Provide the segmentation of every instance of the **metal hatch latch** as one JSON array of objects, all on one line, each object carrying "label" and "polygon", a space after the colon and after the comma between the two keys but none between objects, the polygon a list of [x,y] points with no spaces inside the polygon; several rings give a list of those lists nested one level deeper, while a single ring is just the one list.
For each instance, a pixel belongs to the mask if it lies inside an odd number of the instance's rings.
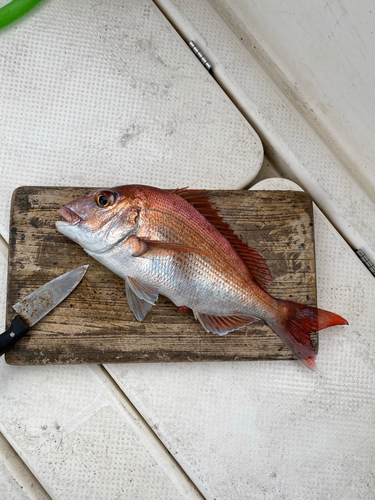
[{"label": "metal hatch latch", "polygon": [[189,43],[189,47],[201,62],[206,69],[211,73],[212,71],[212,67],[209,61],[200,50],[197,46],[194,41],[190,41]]},{"label": "metal hatch latch", "polygon": [[364,264],[375,277],[375,265],[370,261],[362,250],[355,250],[356,255],[357,255]]}]

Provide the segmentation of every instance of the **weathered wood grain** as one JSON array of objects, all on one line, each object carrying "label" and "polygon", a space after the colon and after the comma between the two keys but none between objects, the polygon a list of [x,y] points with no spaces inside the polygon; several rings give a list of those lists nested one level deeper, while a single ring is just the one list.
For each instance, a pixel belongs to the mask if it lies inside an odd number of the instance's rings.
[{"label": "weathered wood grain", "polygon": [[[87,274],[75,291],[39,323],[6,354],[6,362],[19,365],[42,364],[188,361],[282,359],[292,359],[292,355],[273,331],[261,321],[221,337],[206,333],[191,314],[182,315],[168,299],[162,296],[142,323],[138,322],[128,307],[123,280],[90,257],[82,248],[59,233],[55,227],[55,221],[61,219],[57,211],[63,205],[95,189],[79,188],[23,187],[14,191],[11,213],[7,306],[7,325],[11,322],[14,312],[11,306],[33,290],[66,271],[85,264],[90,264]],[[211,191],[210,196],[224,218],[244,241],[257,250],[267,261],[274,279],[270,291],[274,296],[316,306],[316,287],[312,203],[308,195],[302,192],[262,191]],[[318,337],[314,332],[313,341],[317,349]]]}]

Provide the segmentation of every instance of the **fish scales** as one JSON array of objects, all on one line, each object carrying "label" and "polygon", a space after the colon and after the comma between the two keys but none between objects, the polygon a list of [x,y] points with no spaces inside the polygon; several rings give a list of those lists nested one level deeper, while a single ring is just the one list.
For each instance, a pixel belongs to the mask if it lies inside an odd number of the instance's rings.
[{"label": "fish scales", "polygon": [[309,334],[314,331],[338,324],[348,324],[345,319],[335,313],[272,297],[266,290],[271,278],[267,265],[256,251],[246,246],[221,219],[204,194],[182,189],[172,193],[148,186],[132,185],[100,190],[74,201],[61,208],[60,213],[66,220],[55,223],[58,230],[82,246],[86,252],[124,279],[129,305],[138,320],[142,321],[157,300],[159,294],[166,295],[177,307],[190,308],[207,332],[223,335],[257,320],[263,320],[271,326],[298,359],[311,369],[316,370],[316,355]]},{"label": "fish scales", "polygon": [[[243,275],[247,278],[249,277],[249,270],[229,243],[216,228],[211,225],[199,212],[181,197],[168,193],[163,193],[156,201],[154,193],[150,195],[149,205],[142,210],[141,218],[143,214],[145,224],[140,227],[139,237],[148,237],[156,240],[173,242],[185,244],[197,248],[201,248],[207,251],[209,257],[213,245],[217,248],[222,248],[224,258],[232,267],[234,262],[237,268],[242,271]],[[153,208],[157,201],[158,209]]]},{"label": "fish scales", "polygon": [[[221,314],[245,314],[252,299],[252,292],[247,290],[251,284],[248,270],[226,239],[205,218],[183,199],[174,195],[173,199],[168,192],[169,196],[161,199],[158,204],[158,209],[151,208],[155,200],[150,202],[150,208],[143,208],[140,215],[142,223],[136,234],[140,238],[156,241],[166,241],[172,243],[179,243],[202,250],[200,253],[176,252],[171,259],[167,259],[163,256],[153,258],[154,266],[151,273],[142,273],[143,279],[153,279],[149,276],[155,276],[153,283],[163,283],[160,293],[169,297],[178,306],[187,305],[194,310],[200,304],[200,311],[209,314],[214,314],[219,306]],[[181,283],[181,287],[175,287],[175,280]],[[144,267],[144,261],[139,261],[139,268]],[[207,291],[214,295],[207,300]],[[216,247],[218,252],[212,253],[212,246]],[[176,289],[181,290],[181,294],[176,294]],[[229,267],[232,273],[227,273]]]}]

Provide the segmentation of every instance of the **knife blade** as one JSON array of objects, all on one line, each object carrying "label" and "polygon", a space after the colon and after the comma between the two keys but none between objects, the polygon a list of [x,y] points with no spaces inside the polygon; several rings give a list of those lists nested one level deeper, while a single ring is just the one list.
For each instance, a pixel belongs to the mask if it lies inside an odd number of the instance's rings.
[{"label": "knife blade", "polygon": [[32,292],[19,302],[12,306],[17,314],[7,331],[0,335],[0,357],[22,337],[39,321],[59,304],[73,291],[83,278],[89,266],[85,265],[72,270],[50,281]]}]

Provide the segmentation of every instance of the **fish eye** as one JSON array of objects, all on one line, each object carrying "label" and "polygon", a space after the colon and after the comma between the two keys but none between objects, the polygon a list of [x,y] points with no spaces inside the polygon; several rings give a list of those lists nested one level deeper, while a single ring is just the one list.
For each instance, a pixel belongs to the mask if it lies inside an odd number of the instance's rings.
[{"label": "fish eye", "polygon": [[111,192],[107,191],[103,192],[98,193],[95,198],[96,204],[100,207],[104,208],[110,206],[114,203],[115,199],[115,195]]},{"label": "fish eye", "polygon": [[97,197],[97,201],[98,205],[105,207],[108,206],[109,202],[108,197],[105,195],[101,195]]}]

